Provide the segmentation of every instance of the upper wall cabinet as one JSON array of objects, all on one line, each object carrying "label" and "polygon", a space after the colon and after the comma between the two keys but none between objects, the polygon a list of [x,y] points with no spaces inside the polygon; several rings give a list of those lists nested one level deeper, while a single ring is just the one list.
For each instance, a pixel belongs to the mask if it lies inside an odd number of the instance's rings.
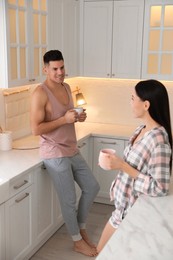
[{"label": "upper wall cabinet", "polygon": [[141,68],[142,48],[143,26],[144,0],[134,0],[126,1],[114,1],[114,11],[113,26],[112,61],[112,77],[121,78],[140,78],[141,74]]},{"label": "upper wall cabinet", "polygon": [[79,76],[79,30],[80,4],[79,0],[63,0],[64,7],[63,24],[63,49],[65,64],[66,72],[66,76],[68,77]]},{"label": "upper wall cabinet", "polygon": [[0,0],[0,35],[2,39],[0,42],[0,47],[2,52],[0,68],[1,72],[0,79],[0,87],[6,88],[16,86],[24,85],[41,82],[45,79],[42,68],[43,66],[42,58],[45,52],[51,49],[59,49],[63,54],[65,62],[66,72],[66,76],[70,77],[79,75],[79,30],[80,4],[79,0],[9,0]]},{"label": "upper wall cabinet", "polygon": [[62,53],[65,61],[66,77],[71,77],[79,75],[79,32],[80,2],[77,0],[51,0],[50,11],[51,15],[49,21],[50,47],[52,49],[59,49]]},{"label": "upper wall cabinet", "polygon": [[7,0],[5,5],[6,9],[7,33],[7,52],[8,74],[8,83],[10,87],[19,85],[32,84],[30,83],[40,82],[43,78],[42,65],[42,56],[46,51],[48,47],[48,37],[47,33],[48,17],[48,1],[44,0]]},{"label": "upper wall cabinet", "polygon": [[85,76],[104,77],[127,78],[140,78],[141,68],[142,39],[143,31],[143,21],[144,1],[133,0],[115,1],[84,1],[83,40],[83,58],[82,62],[83,66],[82,74]]},{"label": "upper wall cabinet", "polygon": [[83,60],[81,63],[83,66],[83,70],[82,75],[85,76],[106,77],[110,77],[111,69],[111,62],[112,28],[112,17],[113,1],[102,1],[96,2],[84,2],[84,17],[83,40]]},{"label": "upper wall cabinet", "polygon": [[144,35],[143,65],[142,76],[144,78],[155,78],[165,80],[173,80],[173,0],[146,0],[146,5]]}]

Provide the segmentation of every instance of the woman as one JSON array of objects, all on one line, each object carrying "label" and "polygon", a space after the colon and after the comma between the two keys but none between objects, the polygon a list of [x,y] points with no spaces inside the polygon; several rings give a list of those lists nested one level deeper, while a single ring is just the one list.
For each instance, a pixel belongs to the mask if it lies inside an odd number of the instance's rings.
[{"label": "woman", "polygon": [[136,86],[131,99],[131,104],[134,117],[139,118],[143,121],[143,125],[138,127],[131,138],[124,152],[124,158],[122,159],[115,155],[108,155],[107,168],[119,170],[119,173],[117,177],[113,182],[110,189],[110,195],[112,201],[114,199],[115,209],[105,227],[103,231],[97,247],[98,254],[116,230],[135,202],[138,197],[142,194],[153,196],[164,196],[168,194],[170,178],[172,166],[172,135],[170,117],[169,101],[167,91],[163,84],[161,82],[154,80],[140,81]]}]

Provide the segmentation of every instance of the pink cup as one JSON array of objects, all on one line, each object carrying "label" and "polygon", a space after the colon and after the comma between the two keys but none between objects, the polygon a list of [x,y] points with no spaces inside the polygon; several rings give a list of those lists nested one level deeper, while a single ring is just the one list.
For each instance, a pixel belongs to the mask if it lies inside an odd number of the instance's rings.
[{"label": "pink cup", "polygon": [[107,148],[109,149],[102,149],[100,152],[98,162],[99,160],[99,166],[105,170],[110,170],[108,169],[107,168],[107,163],[109,159],[109,156],[106,155],[112,155],[116,153],[117,152],[113,149],[111,149]]}]

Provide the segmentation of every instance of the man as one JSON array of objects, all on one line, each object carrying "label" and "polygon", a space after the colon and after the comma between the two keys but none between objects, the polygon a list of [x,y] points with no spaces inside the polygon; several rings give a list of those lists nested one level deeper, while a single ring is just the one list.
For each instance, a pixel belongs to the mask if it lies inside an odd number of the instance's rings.
[{"label": "man", "polygon": [[[90,206],[91,206],[95,197],[99,190],[99,186],[91,171],[78,151],[74,123],[77,122],[83,122],[86,118],[86,114],[84,110],[79,116],[73,108],[74,107],[71,93],[69,85],[64,83],[65,73],[64,60],[61,52],[57,50],[52,50],[45,53],[43,58],[44,64],[44,71],[46,75],[46,79],[44,83],[38,86],[33,93],[31,101],[31,127],[34,135],[40,135],[40,155],[43,160],[48,172],[54,183],[60,203],[63,217],[68,231],[74,242],[74,250],[88,256],[96,256],[97,254],[95,246],[90,241],[86,232],[86,220]],[[75,182],[77,182],[82,191],[77,213],[76,212],[76,203]]]}]

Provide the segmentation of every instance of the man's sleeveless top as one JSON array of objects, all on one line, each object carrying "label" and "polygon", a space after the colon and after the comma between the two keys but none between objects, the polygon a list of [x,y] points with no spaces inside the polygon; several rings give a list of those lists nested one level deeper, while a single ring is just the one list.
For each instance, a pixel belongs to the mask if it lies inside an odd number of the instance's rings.
[{"label": "man's sleeveless top", "polygon": [[[74,123],[69,123],[71,124],[67,124],[63,125],[56,129],[46,134],[41,135],[40,138],[40,157],[44,159],[55,158],[66,157],[70,157],[74,155],[78,152],[76,137]],[[50,122],[51,121],[57,119],[63,116],[66,112],[74,107],[71,93],[69,85],[65,83],[63,83],[64,87],[65,87],[69,97],[69,101],[68,105],[64,105],[60,103],[49,89],[45,84],[40,85],[43,88],[47,95],[52,107],[52,113]]]}]

